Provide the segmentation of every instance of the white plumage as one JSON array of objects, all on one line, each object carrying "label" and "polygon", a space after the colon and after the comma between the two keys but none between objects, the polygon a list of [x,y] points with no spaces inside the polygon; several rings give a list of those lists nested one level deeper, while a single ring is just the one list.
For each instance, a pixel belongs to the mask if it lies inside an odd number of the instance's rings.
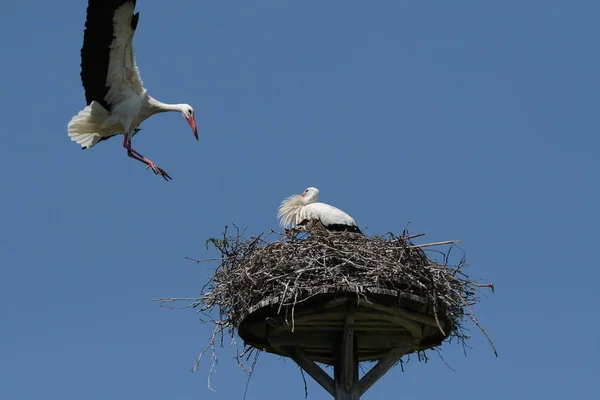
[{"label": "white plumage", "polygon": [[157,113],[172,111],[180,112],[190,125],[197,140],[198,138],[197,128],[193,108],[187,104],[165,104],[149,96],[143,85],[134,55],[133,44],[133,37],[138,24],[139,13],[134,13],[136,0],[89,0],[88,5],[84,41],[81,51],[81,77],[88,105],[72,118],[68,125],[68,136],[85,149],[93,146],[101,141],[122,133],[124,134],[123,147],[127,149],[128,156],[142,162],[166,179],[172,179],[165,171],[131,147],[131,139],[139,131],[138,127],[144,120]]},{"label": "white plumage", "polygon": [[355,221],[352,217],[343,211],[333,206],[323,203],[317,202],[320,193],[318,189],[313,187],[309,187],[300,195],[293,195],[285,199],[281,204],[278,210],[278,217],[282,227],[304,225],[309,229],[312,227],[314,222],[319,221],[327,230],[334,231],[346,231],[362,233]]}]

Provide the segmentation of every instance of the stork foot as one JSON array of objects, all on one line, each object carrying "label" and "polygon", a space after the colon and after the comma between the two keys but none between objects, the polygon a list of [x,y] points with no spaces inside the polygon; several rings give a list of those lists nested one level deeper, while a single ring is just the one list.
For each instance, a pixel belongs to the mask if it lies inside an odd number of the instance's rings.
[{"label": "stork foot", "polygon": [[295,233],[299,232],[296,228],[292,228],[292,229],[285,228],[284,230],[284,234],[282,238],[284,240],[288,238],[292,239],[293,238]]},{"label": "stork foot", "polygon": [[157,166],[150,160],[144,157],[143,159],[146,164],[147,164],[147,168],[145,169],[151,168],[154,173],[158,175],[160,175],[167,181],[172,180],[172,179],[168,173],[161,168]]},{"label": "stork foot", "polygon": [[127,150],[127,154],[129,157],[142,162],[147,165],[146,169],[151,168],[154,173],[163,177],[167,181],[172,179],[167,172],[162,169],[158,167],[150,160],[135,150],[131,146],[130,139],[129,135],[125,134],[124,137],[123,147]]},{"label": "stork foot", "polygon": [[290,237],[290,238],[295,235],[294,234],[303,232],[305,230],[302,228],[298,227],[294,227],[290,229],[285,228],[284,233],[284,238],[286,237]]}]

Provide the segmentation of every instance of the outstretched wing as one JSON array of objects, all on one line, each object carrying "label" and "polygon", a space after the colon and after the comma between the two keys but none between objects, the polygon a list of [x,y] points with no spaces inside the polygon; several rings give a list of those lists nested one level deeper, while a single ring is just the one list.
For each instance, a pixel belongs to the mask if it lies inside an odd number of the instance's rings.
[{"label": "outstretched wing", "polygon": [[84,35],[84,41],[81,51],[81,77],[88,105],[95,100],[110,112],[112,106],[120,101],[132,91],[141,95],[144,91],[143,86],[133,53],[133,36],[139,20],[139,13],[134,14],[136,0],[89,0]]}]

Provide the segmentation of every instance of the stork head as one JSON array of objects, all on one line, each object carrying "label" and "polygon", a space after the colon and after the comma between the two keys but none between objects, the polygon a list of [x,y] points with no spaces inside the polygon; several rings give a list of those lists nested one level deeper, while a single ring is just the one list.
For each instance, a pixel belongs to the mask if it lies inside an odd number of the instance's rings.
[{"label": "stork head", "polygon": [[196,122],[194,115],[194,111],[192,107],[190,105],[186,104],[182,104],[181,107],[181,111],[183,116],[188,122],[192,129],[194,135],[197,140],[199,139]]},{"label": "stork head", "polygon": [[319,196],[319,191],[318,189],[313,187],[309,187],[302,193],[301,197],[305,199],[306,204],[308,204],[313,203],[317,201]]}]

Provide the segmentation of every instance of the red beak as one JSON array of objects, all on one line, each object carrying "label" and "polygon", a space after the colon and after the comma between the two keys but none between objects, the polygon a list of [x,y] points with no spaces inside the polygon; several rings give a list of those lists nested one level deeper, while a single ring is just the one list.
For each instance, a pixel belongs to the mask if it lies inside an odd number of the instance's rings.
[{"label": "red beak", "polygon": [[194,137],[195,135],[196,140],[199,140],[199,137],[197,132],[197,128],[196,121],[193,115],[191,117],[187,119],[187,120],[191,127],[193,131]]}]

